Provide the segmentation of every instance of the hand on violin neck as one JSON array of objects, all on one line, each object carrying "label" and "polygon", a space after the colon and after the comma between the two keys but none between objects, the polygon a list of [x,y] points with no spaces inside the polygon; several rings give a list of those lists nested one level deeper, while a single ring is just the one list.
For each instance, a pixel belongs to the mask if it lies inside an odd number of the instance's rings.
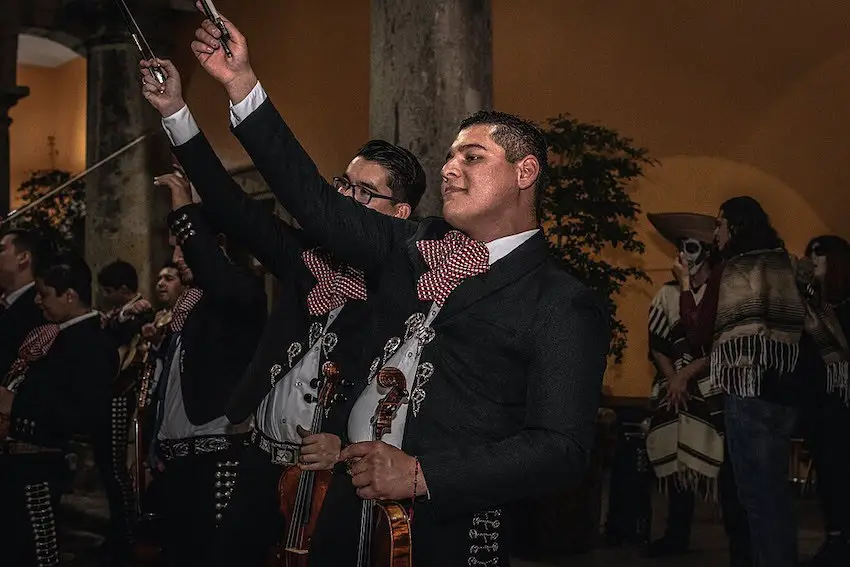
[{"label": "hand on violin neck", "polygon": [[315,434],[297,425],[297,432],[302,438],[302,443],[300,451],[300,456],[298,465],[301,470],[331,470],[340,460],[341,444],[341,440],[338,436],[327,433],[321,433]]},{"label": "hand on violin neck", "polygon": [[417,464],[416,458],[389,444],[379,441],[352,443],[341,452],[341,459],[350,462],[350,473],[358,496],[363,499],[396,500],[411,499],[415,487],[416,496],[427,495],[427,485],[422,470]]},{"label": "hand on violin neck", "polygon": [[[165,118],[173,115],[186,106],[182,93],[182,86],[180,74],[170,60],[164,59],[153,59],[149,60],[142,60],[139,65],[142,76],[142,93],[145,99]],[[158,66],[164,71],[166,78],[164,84],[160,84],[152,73],[152,68]]]}]

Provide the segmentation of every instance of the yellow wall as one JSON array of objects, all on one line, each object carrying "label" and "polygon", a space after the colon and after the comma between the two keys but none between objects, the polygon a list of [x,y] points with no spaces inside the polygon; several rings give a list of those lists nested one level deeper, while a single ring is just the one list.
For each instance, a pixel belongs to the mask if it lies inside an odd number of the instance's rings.
[{"label": "yellow wall", "polygon": [[[850,25],[843,0],[807,4],[766,1],[679,3],[662,0],[593,2],[572,0],[493,0],[494,87],[496,107],[538,120],[566,111],[585,121],[597,121],[631,136],[661,161],[635,188],[634,195],[646,212],[686,210],[713,214],[724,199],[741,193],[759,197],[792,250],[800,251],[810,237],[829,230],[850,237],[847,164],[850,160],[850,74]],[[368,137],[369,0],[333,0],[321,3],[298,0],[219,0],[217,7],[247,33],[254,65],[263,83],[325,175],[343,170],[351,154]],[[652,286],[632,286],[621,299],[621,315],[631,331],[626,361],[607,375],[606,384],[614,395],[643,396],[648,392],[650,369],[646,359],[646,311],[651,294],[668,278],[671,250],[643,222],[638,227],[648,252],[637,260],[655,280]],[[225,94],[198,68],[188,49],[198,16],[186,13],[175,18],[175,58],[184,75],[187,98],[201,125],[228,166],[244,165],[248,160],[228,131]]]},{"label": "yellow wall", "polygon": [[[19,65],[17,69],[17,84],[30,87],[30,95],[20,100],[10,113],[13,122],[10,128],[11,151],[11,168],[12,208],[19,204],[15,191],[30,175],[33,170],[49,169],[52,162],[56,168],[75,173],[85,169],[86,113],[86,61],[82,58],[77,58],[61,66],[52,68]],[[55,154],[51,162],[48,140],[50,136],[55,137]]]},{"label": "yellow wall", "polygon": [[[324,175],[332,176],[343,172],[354,152],[369,138],[369,0],[334,0],[330,2],[308,2],[301,0],[221,0],[215,3],[218,10],[233,21],[247,37],[253,66],[266,89]],[[227,98],[220,86],[201,70],[188,49],[199,18],[193,14],[183,16],[177,24],[174,59],[185,78],[186,99],[201,127],[211,139],[226,166],[233,167],[251,163],[228,129]]]}]

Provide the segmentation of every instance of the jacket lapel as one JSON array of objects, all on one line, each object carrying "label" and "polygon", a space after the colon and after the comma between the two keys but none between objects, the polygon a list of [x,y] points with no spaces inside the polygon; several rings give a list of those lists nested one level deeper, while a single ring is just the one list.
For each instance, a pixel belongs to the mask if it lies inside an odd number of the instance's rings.
[{"label": "jacket lapel", "polygon": [[541,230],[509,254],[492,265],[487,273],[464,280],[452,292],[433,323],[438,324],[460,313],[475,303],[511,284],[537,267],[547,259],[548,249],[546,241]]}]

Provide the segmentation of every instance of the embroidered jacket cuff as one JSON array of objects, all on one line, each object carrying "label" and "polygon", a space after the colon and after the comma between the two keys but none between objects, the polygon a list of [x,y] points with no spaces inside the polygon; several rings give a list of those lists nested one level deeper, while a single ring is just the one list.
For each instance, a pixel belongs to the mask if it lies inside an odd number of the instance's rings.
[{"label": "embroidered jacket cuff", "polygon": [[175,237],[180,245],[196,234],[191,216],[196,212],[198,205],[193,204],[185,206],[173,211],[168,215],[167,222],[170,231]]},{"label": "embroidered jacket cuff", "polygon": [[236,104],[230,103],[230,119],[232,127],[236,127],[265,102],[268,96],[259,81],[245,99]]},{"label": "embroidered jacket cuff", "polygon": [[187,105],[185,105],[175,113],[161,120],[162,126],[172,145],[177,146],[183,145],[200,133],[200,129],[195,120]]}]

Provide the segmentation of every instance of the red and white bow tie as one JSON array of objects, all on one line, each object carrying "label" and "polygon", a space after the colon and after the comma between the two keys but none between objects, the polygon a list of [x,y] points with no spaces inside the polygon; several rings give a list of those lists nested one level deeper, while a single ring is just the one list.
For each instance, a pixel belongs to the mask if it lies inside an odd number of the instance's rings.
[{"label": "red and white bow tie", "polygon": [[315,316],[323,315],[345,304],[348,299],[366,300],[367,292],[364,275],[362,271],[343,264],[335,260],[330,252],[323,249],[317,248],[301,253],[304,263],[316,279],[317,283],[307,296],[307,304],[310,315]]},{"label": "red and white bow tie", "polygon": [[180,332],[184,326],[189,315],[199,302],[203,296],[203,291],[196,287],[190,287],[183,292],[176,302],[172,312],[172,318],[169,327],[169,331],[173,333]]},{"label": "red and white bow tie", "polygon": [[28,333],[18,351],[17,357],[7,373],[5,382],[8,383],[15,380],[24,373],[30,364],[40,359],[46,355],[50,349],[59,333],[59,326],[55,324],[45,324],[34,328]]},{"label": "red and white bow tie", "polygon": [[418,298],[423,301],[431,300],[442,306],[450,294],[464,279],[487,272],[489,268],[489,251],[485,244],[474,240],[457,230],[452,230],[439,240],[423,240],[415,242],[429,268],[427,272],[421,275],[417,283]]}]

